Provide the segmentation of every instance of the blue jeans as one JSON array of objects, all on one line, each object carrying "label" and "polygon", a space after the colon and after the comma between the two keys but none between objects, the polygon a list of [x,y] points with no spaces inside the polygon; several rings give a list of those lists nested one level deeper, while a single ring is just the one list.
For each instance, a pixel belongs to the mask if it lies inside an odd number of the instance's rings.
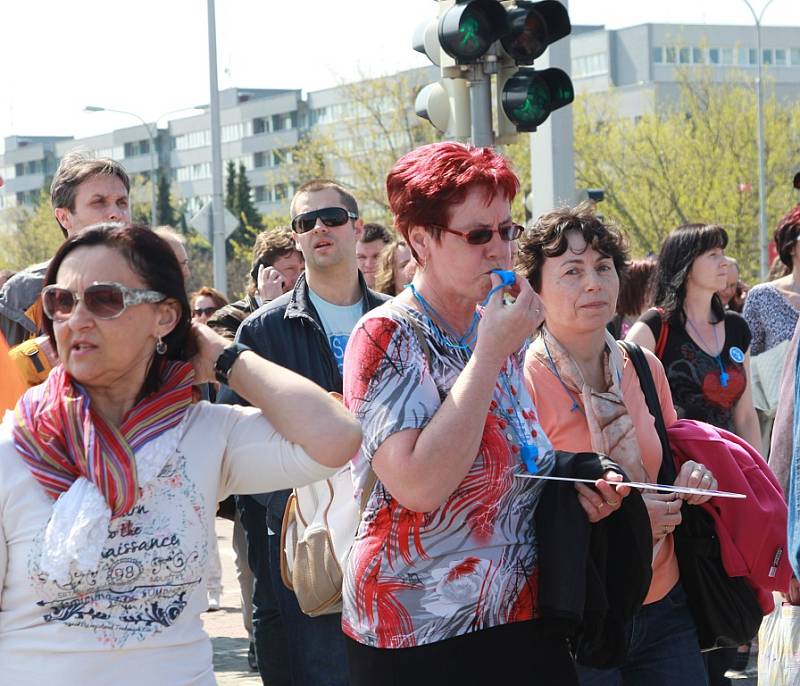
[{"label": "blue jeans", "polygon": [[644,606],[626,626],[626,639],[628,646],[628,654],[624,665],[618,668],[603,670],[577,665],[580,686],[707,686],[706,674],[694,623],[687,604],[687,597],[679,582],[662,600]]},{"label": "blue jeans", "polygon": [[[280,573],[280,524],[286,498],[274,497],[266,507],[250,496],[238,496],[248,544],[248,557],[254,575],[253,616],[253,631],[258,664],[263,684],[271,686],[348,686],[348,671],[344,635],[341,629],[341,614],[335,614],[312,618],[302,613],[293,593],[284,586]],[[276,534],[267,535],[268,526]]]}]

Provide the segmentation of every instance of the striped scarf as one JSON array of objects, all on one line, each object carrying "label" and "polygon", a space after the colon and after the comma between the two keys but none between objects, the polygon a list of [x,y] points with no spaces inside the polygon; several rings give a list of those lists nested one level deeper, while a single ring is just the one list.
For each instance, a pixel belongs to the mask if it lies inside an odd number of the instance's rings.
[{"label": "striped scarf", "polygon": [[137,469],[134,454],[138,449],[180,423],[192,400],[193,368],[189,363],[163,360],[161,370],[161,387],[159,391],[142,399],[125,415],[119,428],[108,423],[92,408],[88,393],[59,366],[52,371],[46,382],[27,391],[16,405],[13,434],[15,446],[28,465],[33,476],[53,499],[66,492],[75,480],[82,476],[94,484],[107,501],[113,517],[118,517],[131,510],[138,497]]}]

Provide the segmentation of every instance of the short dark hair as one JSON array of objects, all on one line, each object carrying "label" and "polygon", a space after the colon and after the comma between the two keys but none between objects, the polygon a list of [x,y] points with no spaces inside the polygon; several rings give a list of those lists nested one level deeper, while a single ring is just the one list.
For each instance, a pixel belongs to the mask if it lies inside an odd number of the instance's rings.
[{"label": "short dark hair", "polygon": [[65,208],[74,214],[75,208],[75,201],[78,187],[89,178],[100,175],[117,176],[129,194],[131,185],[129,176],[121,164],[109,158],[96,158],[83,151],[75,150],[66,154],[61,160],[52,181],[50,191],[52,209]]},{"label": "short dark hair", "polygon": [[381,224],[377,223],[365,223],[363,232],[359,242],[368,243],[375,241],[380,240],[387,245],[393,241],[393,236],[387,228]]},{"label": "short dark hair", "polygon": [[774,242],[780,259],[790,270],[793,269],[793,261],[792,254],[797,240],[800,235],[800,203],[781,219],[774,234]]},{"label": "short dark hair", "polygon": [[628,254],[628,244],[623,234],[612,224],[606,222],[596,215],[595,203],[587,200],[574,207],[565,207],[553,210],[540,216],[531,228],[524,233],[520,240],[517,263],[526,279],[537,292],[541,290],[541,281],[542,267],[546,258],[562,256],[569,247],[568,232],[577,232],[582,236],[587,245],[601,254],[612,259],[621,284],[627,276]]},{"label": "short dark hair", "polygon": [[[187,298],[181,267],[173,251],[165,241],[145,225],[105,222],[96,225],[69,238],[61,245],[50,263],[45,278],[45,285],[54,284],[60,267],[66,256],[80,247],[104,246],[114,249],[124,257],[130,267],[145,283],[148,289],[155,290],[178,302],[181,312],[175,328],[162,339],[168,349],[164,356],[167,359],[188,361],[195,352],[196,346],[191,333],[191,309]],[[143,388],[143,393],[152,393],[159,389],[159,366],[151,364],[146,376]],[[57,349],[52,320],[44,318],[43,327],[53,346]]]},{"label": "short dark hair", "polygon": [[[686,295],[686,284],[689,272],[696,258],[708,251],[717,248],[724,249],[728,243],[728,234],[722,226],[711,224],[695,223],[680,226],[665,237],[658,259],[655,276],[655,305],[663,310],[663,317],[672,324],[683,327],[686,323],[683,307]],[[714,293],[711,302],[711,308],[716,322],[724,320],[724,309],[719,295]]]},{"label": "short dark hair", "polygon": [[325,179],[314,179],[304,183],[298,188],[293,197],[290,207],[294,207],[294,202],[301,193],[306,193],[317,192],[329,189],[333,190],[338,194],[345,209],[359,216],[359,211],[357,202],[354,196],[350,193],[341,185],[333,180]]}]

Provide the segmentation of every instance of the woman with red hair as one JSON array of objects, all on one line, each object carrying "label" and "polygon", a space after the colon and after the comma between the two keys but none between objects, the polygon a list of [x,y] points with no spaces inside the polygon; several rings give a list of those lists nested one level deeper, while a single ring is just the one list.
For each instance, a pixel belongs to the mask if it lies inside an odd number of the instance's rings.
[{"label": "woman with red hair", "polygon": [[[538,683],[575,684],[574,667],[565,641],[536,634],[533,619],[537,595],[538,558],[532,517],[544,482],[513,475],[550,472],[554,462],[553,448],[539,426],[537,411],[521,380],[526,339],[543,320],[539,301],[528,283],[510,273],[512,246],[523,230],[511,219],[511,203],[520,185],[505,159],[493,150],[446,142],[422,147],[399,158],[387,177],[387,190],[395,224],[419,265],[411,284],[391,302],[366,314],[355,328],[347,347],[344,369],[344,400],[361,422],[364,434],[361,454],[352,462],[355,486],[366,506],[345,573],[343,593],[343,629],[347,637],[351,684],[424,684],[512,682],[523,663]],[[582,492],[587,512],[599,512],[589,501],[621,500],[611,486],[602,482],[602,490]],[[503,300],[508,290],[517,297],[512,304]]]}]

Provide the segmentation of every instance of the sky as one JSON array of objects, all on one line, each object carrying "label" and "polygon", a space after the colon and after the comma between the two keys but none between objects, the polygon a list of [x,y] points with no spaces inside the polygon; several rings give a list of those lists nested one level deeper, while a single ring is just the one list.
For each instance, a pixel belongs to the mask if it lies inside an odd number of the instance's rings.
[{"label": "sky", "polygon": [[[71,0],[0,0],[0,42],[4,64],[0,69],[0,153],[3,138],[10,135],[68,135],[83,137],[137,124],[135,117],[104,112],[84,112],[86,105],[125,110],[163,127],[168,120],[197,113],[183,109],[209,102],[207,0]],[[411,39],[417,25],[436,14],[436,0],[216,0],[218,87],[297,88],[307,91],[427,64],[427,58],[411,50]],[[612,29],[644,23],[725,24],[753,25],[753,19],[743,0],[570,0],[569,7],[572,24],[603,24]],[[764,14],[763,25],[800,26],[800,1],[774,0]],[[757,13],[768,0],[750,0]]]}]

